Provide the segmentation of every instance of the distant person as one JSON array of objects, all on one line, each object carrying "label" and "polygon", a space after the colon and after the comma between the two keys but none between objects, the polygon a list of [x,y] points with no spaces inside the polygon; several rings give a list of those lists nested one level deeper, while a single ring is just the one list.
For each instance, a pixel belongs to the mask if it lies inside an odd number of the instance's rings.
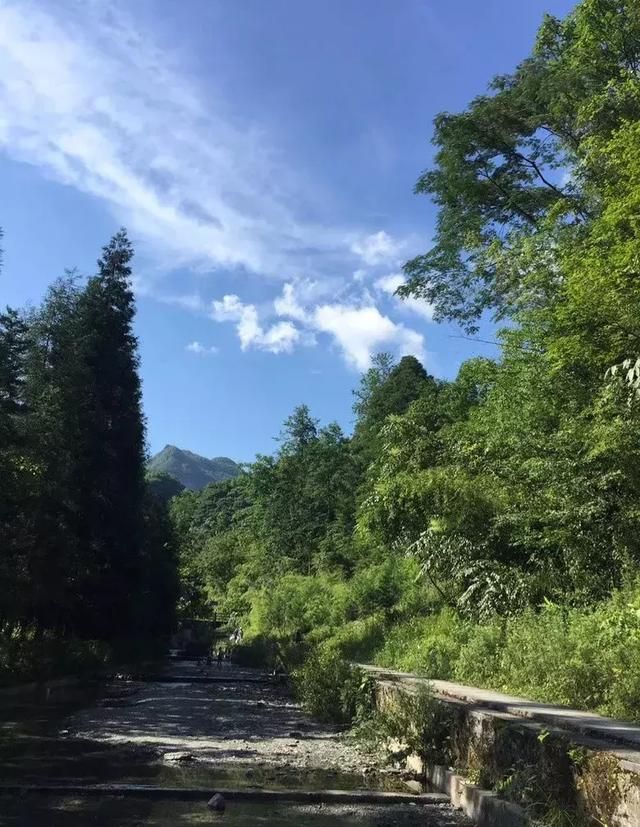
[{"label": "distant person", "polygon": [[217,664],[219,669],[221,669],[223,664],[224,657],[224,653],[222,648],[221,646],[218,650],[217,655]]}]

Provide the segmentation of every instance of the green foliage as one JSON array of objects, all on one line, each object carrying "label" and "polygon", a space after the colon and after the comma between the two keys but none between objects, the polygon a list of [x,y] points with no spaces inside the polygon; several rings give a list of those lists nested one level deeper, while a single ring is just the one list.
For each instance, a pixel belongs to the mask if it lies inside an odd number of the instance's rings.
[{"label": "green foliage", "polygon": [[361,719],[370,713],[372,708],[372,687],[370,679],[359,669],[353,666],[330,647],[320,647],[307,659],[302,667],[294,676],[297,690],[302,702],[310,712],[321,720],[351,725],[356,719]]},{"label": "green foliage", "polygon": [[[307,677],[310,699],[323,691],[319,657],[348,685],[350,678],[339,658],[374,660],[380,664],[637,718],[640,683],[635,664],[640,537],[639,344],[640,293],[637,288],[640,198],[640,11],[632,0],[583,0],[564,21],[545,17],[530,56],[459,114],[444,113],[435,120],[435,164],[421,175],[416,190],[432,197],[439,211],[434,248],[405,265],[408,281],[399,292],[431,301],[437,319],[452,319],[471,331],[491,313],[506,324],[494,334],[501,347],[498,359],[469,359],[450,382],[431,378],[414,357],[375,356],[355,393],[353,437],[346,436],[335,423],[323,427],[303,405],[286,420],[275,456],[259,457],[236,482],[174,497],[170,507],[179,540],[182,581],[181,611],[196,613],[217,609],[239,614],[253,638],[276,642],[283,657],[295,664],[315,652]],[[76,300],[69,287],[60,290],[45,322],[52,327]],[[19,457],[14,482],[28,492],[41,469]],[[62,361],[59,368],[77,383],[76,366]],[[11,559],[20,560],[19,542]]]},{"label": "green foliage", "polygon": [[558,245],[580,239],[584,228],[601,207],[603,168],[592,162],[593,145],[607,140],[623,123],[637,120],[640,110],[637,69],[640,48],[638,8],[633,0],[583,0],[564,22],[549,16],[543,21],[533,53],[512,74],[494,78],[487,95],[478,96],[462,114],[443,113],[436,118],[434,142],[437,148],[434,168],[422,173],[415,190],[431,196],[440,209],[434,248],[405,266],[410,283],[401,292],[426,298],[435,305],[435,318],[452,318],[473,329],[484,308],[493,308],[504,316],[549,300],[558,288],[549,254]]},{"label": "green foliage", "polygon": [[282,640],[300,638],[318,627],[341,625],[344,620],[350,597],[345,583],[328,576],[311,576],[289,573],[279,578],[273,587],[264,587],[256,593],[252,601],[252,609],[249,618],[250,630],[256,634],[265,633]]},{"label": "green foliage", "polygon": [[435,679],[452,679],[460,649],[468,637],[470,628],[452,610],[446,609],[425,617],[413,616],[390,628],[386,633],[383,645],[375,654],[375,662],[380,665],[426,676]]},{"label": "green foliage", "polygon": [[0,631],[0,685],[51,679],[57,677],[72,675],[94,675],[107,665],[112,655],[110,647],[105,642],[74,639],[63,639],[51,632],[44,632],[36,627],[25,627],[4,625]]},{"label": "green foliage", "polygon": [[394,703],[376,717],[376,724],[379,728],[381,737],[398,741],[402,745],[407,754],[418,754],[428,765],[449,763],[449,747],[452,731],[451,711],[443,704],[435,699],[429,687],[420,687],[415,694],[404,696],[401,703]]},{"label": "green foliage", "polygon": [[144,480],[144,434],[137,343],[133,330],[135,307],[131,285],[133,249],[123,229],[104,248],[95,274],[83,286],[73,273],[53,283],[40,306],[24,314],[10,309],[0,316],[0,649],[4,654],[6,671],[15,667],[15,675],[40,674],[39,659],[47,670],[53,658],[70,671],[90,658],[90,647],[129,636],[164,636],[171,631],[176,591],[176,568],[174,531],[162,502],[148,497]]},{"label": "green foliage", "polygon": [[146,473],[146,481],[147,489],[151,495],[166,504],[174,497],[180,494],[186,488],[182,484],[165,472],[153,473]]}]

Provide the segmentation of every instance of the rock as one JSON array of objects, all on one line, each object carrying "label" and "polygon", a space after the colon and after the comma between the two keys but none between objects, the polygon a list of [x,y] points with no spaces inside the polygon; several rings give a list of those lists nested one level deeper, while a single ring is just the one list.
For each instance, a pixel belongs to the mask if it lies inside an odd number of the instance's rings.
[{"label": "rock", "polygon": [[303,736],[302,732],[294,730],[288,733],[288,737],[293,738],[302,738]]},{"label": "rock", "polygon": [[421,794],[425,791],[423,785],[421,782],[413,779],[403,781],[409,791],[415,794]]},{"label": "rock", "polygon": [[171,752],[164,754],[163,759],[170,762],[177,762],[184,763],[194,761],[196,760],[195,756],[187,752]]},{"label": "rock", "polygon": [[224,812],[226,808],[226,803],[224,797],[219,793],[215,793],[209,801],[208,800],[207,807],[211,810],[217,812]]}]

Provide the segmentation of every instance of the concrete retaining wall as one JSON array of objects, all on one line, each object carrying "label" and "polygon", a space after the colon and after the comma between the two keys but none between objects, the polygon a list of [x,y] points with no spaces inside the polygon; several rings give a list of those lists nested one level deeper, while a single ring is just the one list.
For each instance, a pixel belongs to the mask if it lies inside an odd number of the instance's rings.
[{"label": "concrete retaining wall", "polygon": [[[527,717],[486,707],[474,700],[456,698],[435,693],[434,697],[444,711],[445,724],[441,747],[446,764],[426,764],[415,754],[405,756],[406,766],[417,772],[428,788],[448,793],[453,803],[478,824],[488,827],[522,827],[529,822],[529,816],[563,812],[571,814],[574,824],[600,824],[609,827],[638,827],[640,823],[640,751],[623,744],[591,737]],[[405,681],[379,673],[376,677],[376,703],[379,710],[393,716],[394,709],[409,707],[412,698],[429,682],[412,679]],[[612,735],[621,730],[610,725]],[[625,724],[625,731],[635,729]]]}]

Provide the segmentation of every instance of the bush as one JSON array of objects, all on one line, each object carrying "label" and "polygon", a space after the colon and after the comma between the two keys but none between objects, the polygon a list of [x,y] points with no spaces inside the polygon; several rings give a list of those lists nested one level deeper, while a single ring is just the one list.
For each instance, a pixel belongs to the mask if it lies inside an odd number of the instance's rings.
[{"label": "bush", "polygon": [[540,700],[597,711],[603,714],[640,720],[640,587],[632,586],[593,608],[565,608],[549,603],[537,612],[530,610],[506,622],[497,620],[475,628],[462,648],[454,669],[455,678],[462,681]]},{"label": "bush", "polygon": [[376,722],[383,737],[398,740],[405,747],[407,754],[416,753],[427,763],[432,764],[449,763],[449,750],[452,728],[452,720],[450,707],[434,699],[431,689],[427,687],[421,687],[415,695],[403,696],[402,703],[394,704],[391,708],[376,716]]},{"label": "bush", "polygon": [[369,714],[373,706],[372,682],[361,670],[353,666],[338,653],[334,647],[324,646],[317,649],[294,675],[295,686],[305,708],[313,715],[321,720],[344,724],[351,724],[357,719]]},{"label": "bush", "polygon": [[281,577],[271,588],[264,588],[254,593],[249,621],[251,633],[268,635],[278,639],[291,639],[308,633],[316,627],[341,625],[345,620],[349,596],[348,588],[345,583],[326,575],[308,576],[296,574],[288,574]]},{"label": "bush", "polygon": [[328,642],[334,646],[341,656],[351,661],[368,662],[372,660],[376,651],[383,645],[388,626],[383,613],[378,613],[346,624],[334,631]]}]

